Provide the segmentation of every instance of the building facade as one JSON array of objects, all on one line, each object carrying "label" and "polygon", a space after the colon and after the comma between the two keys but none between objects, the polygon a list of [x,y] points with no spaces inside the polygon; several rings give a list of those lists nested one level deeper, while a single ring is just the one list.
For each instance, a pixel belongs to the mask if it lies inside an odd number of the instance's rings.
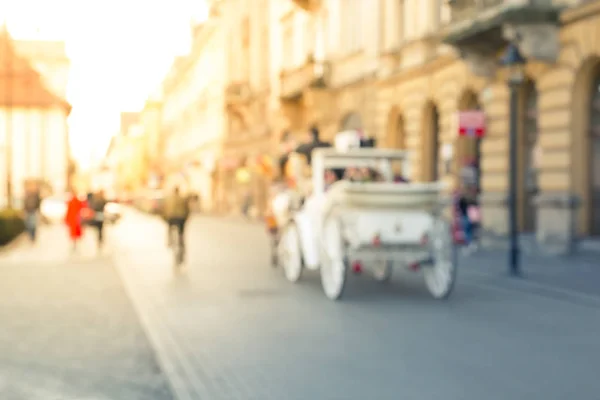
[{"label": "building facade", "polygon": [[225,79],[224,74],[225,66],[224,31],[218,17],[214,17],[202,24],[196,25],[192,31],[193,38],[191,51],[188,55],[177,58],[163,83],[162,92],[161,135],[163,139],[165,184],[167,188],[178,186],[185,190],[198,194],[202,200],[202,207],[206,210],[212,210],[215,204],[217,181],[216,164],[221,152],[223,135],[226,130],[225,103]]},{"label": "building facade", "polygon": [[[33,67],[33,63],[18,52],[15,42],[4,28],[0,33],[0,155],[0,198],[3,204],[7,203],[9,196],[12,204],[18,206],[23,197],[25,182],[36,182],[57,193],[63,193],[68,189],[70,170],[70,153],[67,120],[72,107],[47,84],[51,77],[46,78]],[[38,42],[38,46],[43,46],[44,42]]]},{"label": "building facade", "polygon": [[103,161],[102,169],[110,171],[114,178],[113,182],[114,186],[115,195],[121,198],[131,198],[146,187],[148,171],[146,161],[144,129],[140,121],[141,113],[127,112],[121,114],[121,124],[119,133],[112,138]]},{"label": "building facade", "polygon": [[161,132],[162,104],[160,94],[155,94],[147,99],[140,113],[140,122],[143,132],[144,159],[145,163],[147,181],[145,185],[155,190],[161,186],[164,174],[162,166],[162,157],[163,153],[162,148],[163,144]]},{"label": "building facade", "polygon": [[378,64],[379,44],[380,2],[326,0],[318,1],[275,2],[273,17],[277,30],[274,34],[274,45],[278,50],[279,59],[276,63],[279,75],[278,94],[282,118],[289,131],[303,133],[314,124],[321,130],[324,139],[331,139],[337,131],[349,129],[361,129],[374,134],[376,127],[377,89],[376,69]]},{"label": "building facade", "polygon": [[226,16],[221,22],[225,33],[226,62],[224,95],[226,123],[223,141],[223,154],[218,164],[219,174],[218,201],[221,211],[232,211],[239,210],[243,202],[249,198],[258,213],[262,213],[266,205],[267,181],[260,171],[259,165],[263,157],[271,153],[271,116],[269,110],[270,88],[270,33],[269,18],[270,0],[260,0],[252,2],[240,0],[224,0],[213,4],[212,15]]},{"label": "building facade", "polygon": [[[559,246],[568,246],[576,236],[597,235],[600,231],[600,156],[596,133],[599,51],[596,44],[600,4],[596,1],[565,2],[495,1],[380,0],[371,2],[335,0],[309,1],[296,0],[274,7],[272,22],[278,22],[275,43],[282,50],[272,64],[281,69],[279,91],[281,114],[289,129],[303,131],[315,123],[328,136],[346,128],[359,128],[377,137],[379,145],[410,150],[412,160],[410,172],[414,180],[445,180],[450,188],[456,187],[459,169],[467,160],[474,160],[480,166],[484,227],[502,234],[507,232],[507,213],[509,105],[506,69],[497,67],[499,59],[510,40],[518,38],[520,48],[528,59],[524,81],[519,90],[517,163],[519,224],[522,231],[536,233],[540,240]],[[481,140],[458,136],[457,113],[469,110],[482,110],[486,117],[486,136]]]},{"label": "building facade", "polygon": [[[278,139],[285,130],[302,136],[312,124],[320,128],[325,141],[343,129],[360,129],[377,138],[378,145],[409,150],[411,179],[425,181],[442,180],[455,189],[459,170],[466,161],[475,161],[480,169],[484,228],[502,234],[507,232],[507,205],[508,169],[518,168],[518,209],[520,230],[535,233],[541,241],[568,248],[575,238],[600,234],[600,143],[598,131],[600,92],[600,1],[460,0],[449,2],[434,0],[272,0],[253,8],[237,0],[214,1],[211,19],[224,33],[220,46],[227,51],[216,58],[224,68],[213,76],[211,65],[201,71],[221,85],[218,128],[223,135],[216,197],[225,208],[238,206],[240,196],[236,189],[236,172],[261,152],[274,151]],[[509,166],[509,71],[497,65],[510,40],[517,41],[528,61],[518,95],[517,125],[518,131],[517,166]],[[486,136],[479,140],[458,135],[457,113],[470,110],[482,110],[486,118]],[[176,79],[187,79],[182,71]],[[165,104],[163,116],[169,113]],[[181,116],[171,120],[185,121]]]},{"label": "building facade", "polygon": [[[544,2],[532,3],[527,1],[507,2],[497,1],[482,5],[467,1],[454,5],[443,33],[443,39],[461,53],[463,61],[460,67],[455,61],[449,69],[454,73],[446,79],[453,83],[459,107],[465,107],[465,99],[470,99],[469,108],[481,107],[488,117],[488,133],[481,143],[481,157],[484,216],[490,229],[506,232],[507,210],[505,205],[508,183],[508,168],[518,168],[518,197],[521,230],[535,232],[541,242],[570,250],[578,237],[600,235],[600,141],[597,128],[600,79],[600,42],[597,38],[600,27],[600,1]],[[519,87],[517,165],[512,167],[508,162],[509,104],[508,100],[507,71],[497,67],[498,54],[509,40],[516,41],[527,59],[524,82]]]}]

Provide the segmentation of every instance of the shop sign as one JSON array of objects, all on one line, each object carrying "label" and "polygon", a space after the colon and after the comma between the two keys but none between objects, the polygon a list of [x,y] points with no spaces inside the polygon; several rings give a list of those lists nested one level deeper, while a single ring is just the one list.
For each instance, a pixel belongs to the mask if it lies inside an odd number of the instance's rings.
[{"label": "shop sign", "polygon": [[485,119],[485,115],[483,111],[475,110],[468,111],[464,111],[458,112],[458,132],[459,136],[464,136],[468,137],[481,138],[485,136],[486,128]]}]

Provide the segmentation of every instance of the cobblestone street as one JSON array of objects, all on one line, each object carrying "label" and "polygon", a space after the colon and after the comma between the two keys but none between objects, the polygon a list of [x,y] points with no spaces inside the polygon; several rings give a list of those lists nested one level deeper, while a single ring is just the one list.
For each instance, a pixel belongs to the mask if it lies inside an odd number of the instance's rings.
[{"label": "cobblestone street", "polygon": [[32,247],[26,240],[0,254],[0,399],[8,400],[172,400],[169,387],[160,370],[135,313],[110,260],[110,254],[96,256],[92,235],[87,235],[78,254],[71,254],[66,232],[62,226],[43,227],[38,243]]},{"label": "cobblestone street", "polygon": [[114,231],[116,263],[179,399],[244,400],[256,399],[395,400],[401,398],[423,400],[444,398],[450,400],[563,399],[570,398],[596,400],[600,389],[597,373],[600,367],[598,338],[600,297],[524,280],[517,284],[491,268],[477,268],[477,258],[464,261],[455,292],[448,302],[436,302],[429,297],[418,274],[398,270],[391,285],[381,285],[364,276],[351,276],[346,298],[338,303],[325,300],[316,273],[305,273],[297,286],[284,281],[281,271],[270,268],[267,239],[260,225],[239,220],[196,217],[188,224],[188,261],[185,273],[174,275],[163,222],[132,211]]}]

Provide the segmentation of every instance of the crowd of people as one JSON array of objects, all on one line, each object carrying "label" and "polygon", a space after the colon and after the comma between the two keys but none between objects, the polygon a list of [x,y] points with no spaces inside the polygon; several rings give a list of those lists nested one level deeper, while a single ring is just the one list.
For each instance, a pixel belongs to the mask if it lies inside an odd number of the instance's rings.
[{"label": "crowd of people", "polygon": [[[105,226],[108,222],[106,211],[108,201],[103,190],[91,193],[84,197],[78,195],[77,191],[71,190],[68,194],[66,202],[66,209],[63,220],[66,227],[66,231],[72,244],[73,251],[77,250],[78,245],[83,236],[85,226],[91,228],[95,233],[98,251],[102,249],[105,239]],[[199,201],[196,196],[189,197],[182,194],[178,188],[174,188],[167,196],[162,211],[162,215],[169,228],[168,245],[172,244],[171,228],[176,228],[180,242],[183,248],[185,227],[191,213],[192,204]],[[38,187],[34,185],[27,185],[23,202],[23,210],[26,231],[32,243],[36,241],[38,228],[42,219],[41,211],[42,197]]]},{"label": "crowd of people", "polygon": [[[73,245],[73,249],[77,249],[77,244],[83,234],[83,225],[87,224],[96,231],[98,247],[100,249],[104,241],[104,212],[107,202],[103,191],[88,194],[86,199],[81,199],[75,192],[71,191],[68,196],[64,221],[70,238]],[[42,197],[38,185],[32,184],[28,184],[25,189],[25,193],[23,201],[23,211],[24,215],[25,229],[29,238],[32,243],[36,242],[38,229],[43,217],[41,213]]]},{"label": "crowd of people", "polygon": [[81,199],[74,191],[71,192],[67,201],[67,208],[64,221],[67,227],[74,251],[77,249],[77,245],[83,234],[83,225],[86,224],[96,231],[98,251],[102,248],[104,241],[105,209],[107,202],[105,195],[103,191],[99,191],[95,193],[88,193],[85,199]]}]

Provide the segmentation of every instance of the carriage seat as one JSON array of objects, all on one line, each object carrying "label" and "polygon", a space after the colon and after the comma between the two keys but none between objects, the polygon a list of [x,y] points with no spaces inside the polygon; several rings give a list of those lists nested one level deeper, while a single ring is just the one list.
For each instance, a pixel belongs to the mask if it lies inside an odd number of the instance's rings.
[{"label": "carriage seat", "polygon": [[432,211],[438,208],[441,202],[444,187],[441,182],[413,183],[400,185],[394,182],[353,182],[345,180],[334,183],[331,188],[328,195],[334,203],[343,206],[360,208],[383,209],[408,209],[428,211]]}]

